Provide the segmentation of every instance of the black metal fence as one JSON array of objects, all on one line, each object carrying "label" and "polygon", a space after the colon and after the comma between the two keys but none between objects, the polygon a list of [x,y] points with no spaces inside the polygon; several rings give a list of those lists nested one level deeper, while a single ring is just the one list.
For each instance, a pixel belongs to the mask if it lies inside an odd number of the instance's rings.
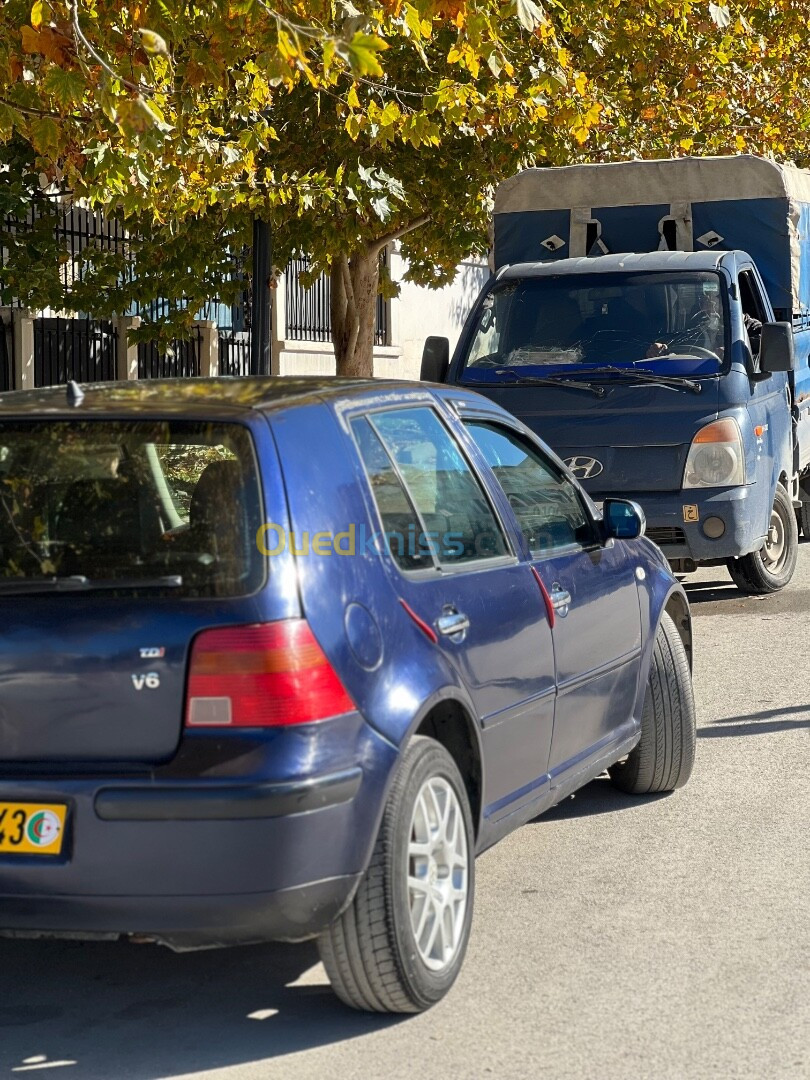
[{"label": "black metal fence", "polygon": [[86,318],[39,318],[34,320],[34,386],[41,387],[63,384],[72,379],[78,382],[94,382],[116,379],[117,329],[111,321]]},{"label": "black metal fence", "polygon": [[186,377],[195,377],[200,375],[200,362],[202,335],[200,328],[195,327],[190,338],[173,340],[168,347],[162,350],[155,341],[138,342],[138,379]]},{"label": "black metal fence", "polygon": [[239,332],[221,329],[218,336],[219,348],[219,375],[246,376],[250,374],[251,354],[251,337],[250,330]]},{"label": "black metal fence", "polygon": [[[44,197],[31,206],[25,218],[0,217],[6,238],[0,245],[0,270],[7,263],[10,245],[32,239],[42,218],[52,218],[54,233],[64,254],[59,271],[65,294],[84,277],[96,251],[108,250],[120,255],[129,267],[129,237],[123,225],[101,213],[76,206],[64,198]],[[57,385],[71,379],[90,382],[116,378],[116,330],[114,322],[92,318],[92,311],[75,319],[41,317],[34,320],[35,386]],[[219,372],[239,377],[249,374],[251,361],[249,250],[234,254],[235,277],[245,278],[245,289],[240,303],[225,306],[213,298],[196,317],[213,320],[218,324]],[[307,290],[300,285],[299,273],[308,269],[309,260],[303,256],[290,262],[285,274],[286,323],[285,338],[292,340],[327,342],[331,341],[330,281],[323,275]],[[195,376],[200,374],[202,331],[196,327],[190,339],[174,341],[167,349],[152,341],[138,344],[138,374],[140,378]],[[14,388],[14,332],[9,322],[4,333],[0,327],[0,392]],[[140,315],[147,321],[158,321],[171,307],[184,306],[183,299],[153,301],[142,309],[138,304],[125,314]],[[389,343],[389,304],[378,296],[376,312],[375,345]],[[17,298],[5,297],[6,308],[22,306]],[[388,258],[386,250],[381,254],[381,264],[386,267]]]},{"label": "black metal fence", "polygon": [[[291,260],[286,268],[285,279],[286,339],[295,340],[331,342],[330,278],[322,274],[308,289],[300,283],[299,275],[309,270],[310,262],[306,255]],[[389,343],[388,304],[382,296],[377,296],[374,345],[385,345]],[[388,265],[387,249],[383,249],[380,259],[381,268]]]},{"label": "black metal fence", "polygon": [[[9,258],[9,245],[19,241],[26,243],[29,237],[33,240],[39,223],[47,218],[53,220],[53,233],[63,254],[59,261],[59,273],[65,294],[77,282],[83,280],[94,252],[106,250],[115,252],[127,260],[129,239],[123,224],[115,220],[106,218],[100,210],[91,210],[71,204],[65,197],[43,195],[40,199],[30,204],[25,217],[5,216],[2,220],[2,229],[8,236],[7,242],[0,246],[0,268],[5,266]],[[17,297],[5,297],[3,303],[18,308],[22,305]]]}]

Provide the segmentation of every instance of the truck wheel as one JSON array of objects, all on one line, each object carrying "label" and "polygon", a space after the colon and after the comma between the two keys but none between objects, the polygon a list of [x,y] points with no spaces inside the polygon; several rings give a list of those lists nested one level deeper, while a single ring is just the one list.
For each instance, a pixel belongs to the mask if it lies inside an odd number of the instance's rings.
[{"label": "truck wheel", "polygon": [[470,933],[474,895],[474,847],[472,819],[466,789],[453,759],[441,745],[429,738],[415,736],[404,751],[384,811],[382,822],[370,864],[348,909],[319,938],[319,951],[334,991],[345,1004],[360,1010],[400,1013],[419,1013],[439,1001],[453,985],[462,965]]},{"label": "truck wheel", "polygon": [[671,791],[684,785],[690,777],[694,762],[696,741],[694,700],[691,674],[686,650],[671,618],[664,612],[656,637],[643,709],[641,739],[626,759],[610,767],[609,774],[613,783],[623,791],[633,794],[644,794]]},{"label": "truck wheel", "polygon": [[781,485],[777,485],[774,504],[766,543],[759,551],[728,560],[727,565],[733,581],[742,592],[751,595],[762,595],[777,592],[789,583],[794,573],[798,554],[798,530],[794,508],[786,490]]}]

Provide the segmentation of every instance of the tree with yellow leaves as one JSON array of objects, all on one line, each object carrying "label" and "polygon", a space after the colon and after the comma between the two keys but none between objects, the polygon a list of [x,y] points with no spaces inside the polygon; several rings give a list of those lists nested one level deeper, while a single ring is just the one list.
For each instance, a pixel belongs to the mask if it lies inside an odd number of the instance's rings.
[{"label": "tree with yellow leaves", "polygon": [[[125,275],[115,254],[95,251],[60,306],[106,314],[158,296],[186,296],[189,306],[172,317],[182,321],[206,298],[234,291],[231,251],[247,242],[254,215],[272,223],[277,264],[299,251],[310,254],[312,272],[332,275],[332,324],[339,374],[370,374],[376,296],[391,285],[379,281],[379,252],[399,237],[414,281],[439,285],[450,279],[460,258],[485,249],[490,194],[494,183],[527,164],[747,148],[795,157],[802,150],[808,104],[806,74],[793,53],[807,28],[800,4],[785,0],[727,5],[695,0],[375,0],[358,8],[351,0],[214,0],[203,5],[173,0],[9,0],[0,22],[0,131],[7,168],[0,181],[0,212],[21,212],[51,184],[127,223],[136,273]],[[45,221],[33,245],[13,243],[0,287],[34,307],[53,302],[60,291],[57,244]]]}]

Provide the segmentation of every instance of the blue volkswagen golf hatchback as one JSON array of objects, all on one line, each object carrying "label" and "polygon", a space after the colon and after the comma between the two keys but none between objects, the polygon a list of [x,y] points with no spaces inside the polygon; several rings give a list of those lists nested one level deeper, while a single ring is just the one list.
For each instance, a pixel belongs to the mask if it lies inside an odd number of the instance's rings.
[{"label": "blue volkswagen golf hatchback", "polygon": [[317,937],[325,967],[340,999],[358,1009],[416,1013],[440,999],[454,982],[465,955],[474,909],[475,855],[605,770],[623,790],[639,794],[677,789],[690,777],[695,747],[689,604],[631,502],[610,501],[599,511],[553,453],[514,418],[474,392],[377,380],[222,380],[109,385],[16,394],[0,398],[0,932],[13,935],[144,936],[177,948]]}]

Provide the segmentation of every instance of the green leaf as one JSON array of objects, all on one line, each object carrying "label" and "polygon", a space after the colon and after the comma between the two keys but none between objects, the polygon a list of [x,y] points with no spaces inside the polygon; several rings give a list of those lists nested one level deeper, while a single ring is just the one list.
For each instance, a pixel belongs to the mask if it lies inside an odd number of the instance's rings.
[{"label": "green leaf", "polygon": [[530,32],[534,31],[539,25],[545,25],[548,21],[543,8],[532,0],[516,0],[516,10],[518,19],[526,30]]},{"label": "green leaf", "polygon": [[12,135],[15,125],[19,126],[22,119],[21,114],[12,108],[0,102],[0,138],[7,139]]},{"label": "green leaf", "polygon": [[371,206],[374,212],[381,221],[385,221],[391,216],[391,208],[389,203],[387,197],[383,196],[371,200]]},{"label": "green leaf", "polygon": [[710,17],[719,28],[724,29],[730,25],[731,19],[731,13],[728,7],[724,4],[717,4],[710,1],[709,6]]},{"label": "green leaf", "polygon": [[66,70],[54,65],[49,68],[43,80],[43,88],[46,93],[50,94],[61,107],[66,110],[79,103],[84,96],[86,85],[84,78],[79,72]]},{"label": "green leaf", "polygon": [[49,117],[43,117],[32,122],[31,127],[33,144],[38,153],[43,156],[55,156],[58,151],[60,139],[60,129],[55,120]]},{"label": "green leaf", "polygon": [[387,43],[380,38],[373,35],[358,32],[354,34],[350,41],[341,45],[338,50],[344,55],[352,70],[359,75],[370,75],[378,77],[384,73],[377,57],[377,53],[388,48]]}]

